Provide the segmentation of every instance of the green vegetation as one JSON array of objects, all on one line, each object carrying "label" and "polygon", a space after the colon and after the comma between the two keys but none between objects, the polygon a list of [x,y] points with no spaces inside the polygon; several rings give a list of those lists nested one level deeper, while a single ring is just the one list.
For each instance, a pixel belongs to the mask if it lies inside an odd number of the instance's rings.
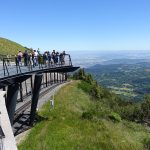
[{"label": "green vegetation", "polygon": [[[80,79],[83,81],[79,84],[79,88],[80,88],[92,96],[95,100],[100,102],[100,105],[103,105],[113,112],[117,113],[124,119],[132,121],[137,121],[142,123],[150,119],[150,95],[146,95],[142,101],[138,103],[134,103],[129,101],[125,101],[115,94],[106,89],[103,88],[99,86],[95,80],[93,80],[91,75],[87,74],[86,74],[84,70],[80,69],[79,72],[75,73],[74,76],[75,79]],[[110,113],[109,111],[107,112],[105,112],[105,114]],[[93,109],[96,110],[96,108]]]},{"label": "green vegetation", "polygon": [[18,44],[14,42],[4,38],[0,38],[0,54],[5,55],[9,55],[7,54],[12,55],[13,55],[17,54],[19,50],[24,52],[25,50],[25,48],[19,44]]},{"label": "green vegetation", "polygon": [[[85,70],[88,71],[94,78],[99,84],[100,85],[104,86],[111,90],[113,92],[119,95],[126,100],[134,101],[136,102],[141,101],[145,94],[149,94],[150,92],[150,81],[149,74],[150,62],[140,62],[140,60],[132,60],[128,59],[130,60],[126,60],[130,64],[127,64],[127,62],[123,62],[123,60],[119,60],[118,64],[97,65],[96,65]],[[137,61],[135,63],[131,62],[133,61]]]},{"label": "green vegetation", "polygon": [[[150,129],[134,122],[129,121],[124,119],[121,114],[117,109],[122,106],[130,106],[130,103],[122,101],[119,97],[103,88],[98,86],[98,84],[92,79],[91,75],[87,75],[82,69],[74,76],[77,80],[79,77],[82,81],[75,81],[64,87],[63,87],[55,97],[55,108],[49,112],[49,103],[45,104],[41,111],[38,114],[39,121],[37,123],[33,128],[25,140],[18,146],[19,150],[59,150],[124,150],[149,150],[150,146]],[[147,96],[146,104],[149,103]],[[143,102],[143,107],[147,107],[144,104]],[[141,109],[142,105],[139,106]],[[145,115],[148,113],[146,111]]]}]

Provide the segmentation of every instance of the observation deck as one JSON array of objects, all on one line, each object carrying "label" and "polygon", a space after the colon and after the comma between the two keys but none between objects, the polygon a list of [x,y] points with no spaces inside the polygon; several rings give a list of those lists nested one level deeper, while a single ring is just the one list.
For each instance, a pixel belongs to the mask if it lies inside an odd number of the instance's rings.
[{"label": "observation deck", "polygon": [[[0,111],[5,109],[5,112],[2,111],[0,123],[1,121],[3,126],[0,125],[0,140],[4,139],[4,143],[0,143],[0,150],[2,146],[7,147],[11,147],[13,144],[12,150],[16,150],[17,148],[15,142],[14,135],[12,135],[20,132],[18,127],[18,123],[15,129],[15,121],[18,120],[19,116],[22,116],[25,111],[27,110],[29,114],[27,121],[28,123],[22,120],[17,122],[23,123],[19,125],[23,128],[23,124],[28,124],[26,125],[31,126],[34,124],[35,118],[39,97],[47,93],[57,86],[67,81],[67,73],[72,72],[78,69],[80,67],[74,67],[72,64],[71,58],[69,54],[63,54],[63,59],[60,55],[56,55],[57,61],[55,61],[51,58],[52,61],[48,61],[48,59],[44,59],[42,55],[32,58],[30,55],[30,59],[23,58],[19,60],[17,56],[12,56],[0,55],[0,91],[1,97],[0,102],[4,104],[0,106]],[[14,129],[14,133],[11,128],[12,125]],[[3,95],[4,91],[6,93],[4,97]],[[11,141],[12,143],[5,142],[7,141]]]},{"label": "observation deck", "polygon": [[23,57],[21,62],[17,62],[17,57],[13,56],[0,55],[0,88],[1,88],[9,84],[10,82],[11,84],[13,80],[16,81],[16,79],[20,77],[24,77],[30,75],[42,73],[51,72],[64,72],[62,73],[72,72],[78,69],[80,67],[74,67],[72,64],[71,58],[69,54],[66,54],[65,53],[63,62],[59,59],[60,57],[60,55],[56,56],[58,57],[58,61],[57,63],[46,61],[48,62],[44,62],[43,57],[41,56],[38,57],[38,61],[36,65],[35,65],[30,61],[29,60],[27,64],[25,67],[24,59]]}]

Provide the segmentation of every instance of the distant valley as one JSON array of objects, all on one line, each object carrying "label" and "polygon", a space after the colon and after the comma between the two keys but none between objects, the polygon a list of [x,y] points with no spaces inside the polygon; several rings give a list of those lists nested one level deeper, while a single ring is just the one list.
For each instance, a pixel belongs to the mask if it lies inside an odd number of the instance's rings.
[{"label": "distant valley", "polygon": [[121,96],[127,100],[135,101],[139,101],[145,94],[149,94],[150,92],[150,60],[148,59],[116,59],[112,60],[106,61],[100,64],[97,64],[91,67],[87,68],[86,69],[87,72],[91,73],[100,85],[102,85],[107,88],[111,89],[111,91]]}]

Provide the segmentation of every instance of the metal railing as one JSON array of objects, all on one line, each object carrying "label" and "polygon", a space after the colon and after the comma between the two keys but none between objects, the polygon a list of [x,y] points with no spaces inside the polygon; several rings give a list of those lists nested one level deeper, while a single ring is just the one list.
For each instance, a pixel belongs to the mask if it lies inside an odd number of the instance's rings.
[{"label": "metal railing", "polygon": [[27,58],[23,57],[19,59],[18,58],[17,56],[12,56],[0,55],[0,61],[2,61],[2,68],[1,66],[0,71],[1,73],[3,69],[3,76],[9,76],[13,74],[19,74],[32,71],[40,70],[44,69],[60,67],[67,66],[72,66],[72,63],[71,58],[69,54],[65,54],[61,55],[56,55],[55,58],[47,59],[44,58],[44,56],[40,55],[36,57],[29,57]]}]

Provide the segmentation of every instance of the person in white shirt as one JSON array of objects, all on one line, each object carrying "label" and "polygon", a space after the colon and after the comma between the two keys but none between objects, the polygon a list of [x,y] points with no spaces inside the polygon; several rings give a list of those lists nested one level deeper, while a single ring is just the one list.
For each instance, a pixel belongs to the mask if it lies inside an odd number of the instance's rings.
[{"label": "person in white shirt", "polygon": [[34,65],[37,66],[38,66],[38,53],[35,49],[34,51]]}]

